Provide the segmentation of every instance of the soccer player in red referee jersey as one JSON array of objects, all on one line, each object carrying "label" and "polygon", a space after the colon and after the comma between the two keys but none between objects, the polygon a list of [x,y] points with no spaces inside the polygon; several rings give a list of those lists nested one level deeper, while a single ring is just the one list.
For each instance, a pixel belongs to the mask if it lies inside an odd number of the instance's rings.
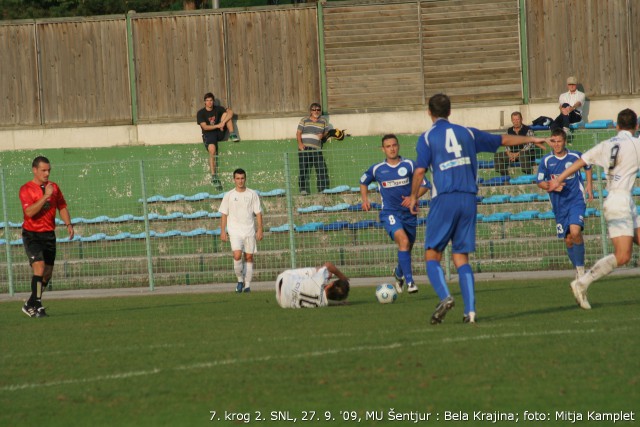
[{"label": "soccer player in red referee jersey", "polygon": [[51,168],[49,160],[45,157],[39,156],[34,159],[32,163],[33,179],[25,184],[20,188],[19,195],[24,215],[24,219],[22,231],[23,244],[33,272],[31,284],[31,296],[21,309],[28,317],[48,317],[41,302],[42,292],[47,285],[52,275],[56,253],[55,217],[57,209],[68,231],[69,239],[73,239],[74,231],[66,202],[60,188],[56,183],[49,181]]}]

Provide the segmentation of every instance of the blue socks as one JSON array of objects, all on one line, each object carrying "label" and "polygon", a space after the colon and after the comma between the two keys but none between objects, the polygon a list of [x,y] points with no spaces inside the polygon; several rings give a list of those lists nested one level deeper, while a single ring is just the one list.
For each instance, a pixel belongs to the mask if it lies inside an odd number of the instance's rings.
[{"label": "blue socks", "polygon": [[573,246],[574,266],[579,267],[584,267],[585,263],[585,248],[584,243],[580,244],[575,244],[575,242]]},{"label": "blue socks", "polygon": [[469,264],[464,264],[457,269],[459,276],[460,287],[462,296],[464,303],[465,308],[464,313],[467,316],[469,312],[475,312],[475,282],[473,272]]},{"label": "blue socks", "polygon": [[574,244],[574,246],[570,247],[567,246],[566,248],[568,256],[571,262],[574,267],[576,266],[575,255]]},{"label": "blue socks", "polygon": [[406,284],[414,282],[412,274],[411,255],[409,251],[398,251],[398,255],[399,269],[396,269],[401,272],[400,276],[404,276]]},{"label": "blue socks", "polygon": [[426,267],[427,275],[429,279],[434,290],[438,296],[441,301],[450,295],[450,293],[444,277],[444,273],[441,266],[439,262],[435,261],[426,261]]}]

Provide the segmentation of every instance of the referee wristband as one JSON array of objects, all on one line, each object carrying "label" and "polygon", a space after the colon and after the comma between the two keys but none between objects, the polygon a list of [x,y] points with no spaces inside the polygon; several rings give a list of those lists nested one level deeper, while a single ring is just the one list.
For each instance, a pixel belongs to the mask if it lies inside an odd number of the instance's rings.
[{"label": "referee wristband", "polygon": [[65,224],[65,226],[70,227],[68,226],[73,226],[70,222],[69,224]]}]

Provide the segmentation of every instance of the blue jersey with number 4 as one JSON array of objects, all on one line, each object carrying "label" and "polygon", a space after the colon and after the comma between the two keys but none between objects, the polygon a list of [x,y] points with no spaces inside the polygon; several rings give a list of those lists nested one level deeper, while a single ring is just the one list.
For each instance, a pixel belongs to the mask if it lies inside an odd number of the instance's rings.
[{"label": "blue jersey with number 4", "polygon": [[[376,181],[382,198],[382,211],[390,211],[409,212],[409,208],[401,205],[404,197],[408,198],[411,194],[412,180],[415,167],[414,162],[409,159],[400,158],[401,160],[397,165],[390,165],[385,161],[373,165],[361,176],[360,183],[363,185],[368,186],[371,182]],[[422,187],[430,188],[430,183],[425,179],[422,183]]]},{"label": "blue jersey with number 4", "polygon": [[431,169],[432,187],[432,198],[435,198],[438,194],[460,192],[477,194],[478,189],[477,182],[478,169],[477,152],[495,152],[501,145],[502,139],[501,135],[495,135],[473,128],[468,128],[454,124],[443,118],[439,118],[432,127],[419,137],[416,148],[417,154],[416,166],[420,168]]}]

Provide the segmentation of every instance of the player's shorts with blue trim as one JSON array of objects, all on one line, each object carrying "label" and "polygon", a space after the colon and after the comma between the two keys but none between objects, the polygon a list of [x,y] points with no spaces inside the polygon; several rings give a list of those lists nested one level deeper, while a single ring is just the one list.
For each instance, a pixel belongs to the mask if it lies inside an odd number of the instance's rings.
[{"label": "player's shorts with blue trim", "polygon": [[425,239],[425,249],[433,249],[442,253],[451,240],[453,253],[470,253],[475,251],[476,223],[477,207],[475,194],[458,192],[439,194],[431,200],[427,223],[427,227]]},{"label": "player's shorts with blue trim", "polygon": [[410,242],[414,243],[416,238],[417,216],[413,215],[409,212],[385,210],[380,212],[379,218],[388,234],[393,241],[395,233],[399,230],[404,230],[408,237]]},{"label": "player's shorts with blue trim", "polygon": [[558,212],[554,212],[556,220],[556,230],[558,238],[565,238],[570,230],[570,225],[579,225],[583,231],[584,227],[584,216],[586,208],[586,203],[575,203],[566,205],[560,210]]}]

